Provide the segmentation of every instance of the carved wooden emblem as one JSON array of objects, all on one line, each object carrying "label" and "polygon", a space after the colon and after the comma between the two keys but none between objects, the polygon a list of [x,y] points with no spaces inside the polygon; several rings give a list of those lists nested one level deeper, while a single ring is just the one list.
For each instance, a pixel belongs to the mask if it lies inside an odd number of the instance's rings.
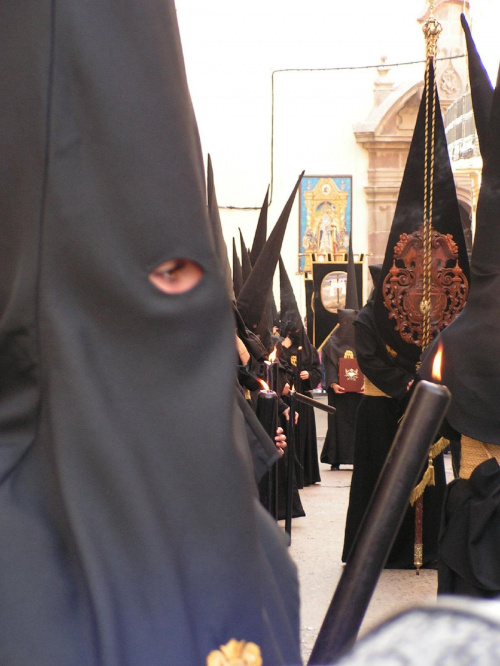
[{"label": "carved wooden emblem", "polygon": [[[393,265],[384,279],[382,287],[384,302],[389,311],[389,318],[394,320],[395,327],[405,342],[422,347],[422,325],[423,317],[420,307],[423,295],[423,227],[410,234],[402,234],[394,249],[394,258]],[[432,244],[431,255],[431,313],[430,322],[432,339],[456,317],[465,304],[469,287],[467,279],[458,263],[458,248],[451,234],[444,235],[432,230],[431,239]]]}]

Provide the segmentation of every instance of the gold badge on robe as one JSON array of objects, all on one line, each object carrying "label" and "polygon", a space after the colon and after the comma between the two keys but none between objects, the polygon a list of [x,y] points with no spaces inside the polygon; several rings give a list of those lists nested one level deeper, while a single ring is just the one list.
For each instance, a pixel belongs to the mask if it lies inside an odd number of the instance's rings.
[{"label": "gold badge on robe", "polygon": [[220,650],[215,650],[209,653],[206,662],[206,666],[262,666],[263,663],[260,649],[258,645],[252,642],[247,642],[243,640],[239,641],[232,639],[226,645],[220,646]]}]

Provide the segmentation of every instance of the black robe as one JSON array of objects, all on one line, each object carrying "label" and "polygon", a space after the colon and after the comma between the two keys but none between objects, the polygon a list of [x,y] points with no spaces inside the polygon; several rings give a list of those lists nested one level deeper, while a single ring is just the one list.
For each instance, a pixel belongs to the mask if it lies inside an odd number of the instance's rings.
[{"label": "black robe", "polygon": [[[346,562],[355,541],[356,535],[383,467],[408,400],[407,384],[414,378],[411,364],[405,363],[401,357],[390,355],[378,334],[372,313],[372,305],[370,301],[360,312],[355,324],[357,358],[362,371],[371,382],[390,397],[363,395],[356,417],[354,464],[346,523],[342,561]],[[436,485],[427,487],[424,494],[423,527],[423,550],[424,566],[435,566],[437,558],[437,542],[443,497],[446,484],[442,454],[434,460]],[[386,563],[386,568],[413,568],[415,509],[409,505]]]},{"label": "black robe", "polygon": [[333,468],[337,468],[341,464],[352,464],[354,457],[354,437],[356,412],[363,394],[357,392],[335,393],[331,385],[339,383],[338,360],[343,357],[348,350],[356,358],[353,323],[356,314],[356,310],[339,310],[339,325],[322,349],[322,361],[324,369],[324,386],[327,392],[328,404],[336,408],[335,414],[328,414],[328,427],[320,459],[322,463],[330,464]]},{"label": "black robe", "polygon": [[[297,482],[299,488],[313,484],[321,481],[319,466],[314,408],[302,403],[297,403],[297,410],[299,417],[296,432]],[[321,366],[318,353],[310,343],[302,349],[300,354],[298,348],[294,343],[289,347],[284,347],[281,340],[277,346],[277,355],[284,367],[288,383],[301,393],[308,393],[320,383],[322,377]],[[299,375],[299,370],[308,370],[310,377],[306,380],[300,380]],[[288,397],[284,396],[284,401],[289,402]]]},{"label": "black robe", "polygon": [[469,479],[456,479],[448,485],[445,499],[442,526],[439,538],[438,594],[455,594],[487,598],[500,597],[500,559],[498,555],[500,540],[500,467],[494,458],[485,461],[474,469]]},{"label": "black robe", "polygon": [[328,415],[328,427],[320,458],[321,463],[330,464],[333,468],[337,468],[342,464],[354,464],[354,438],[356,413],[362,397],[361,393],[351,392],[337,395],[329,385],[327,389],[328,404],[336,408],[336,412]]}]

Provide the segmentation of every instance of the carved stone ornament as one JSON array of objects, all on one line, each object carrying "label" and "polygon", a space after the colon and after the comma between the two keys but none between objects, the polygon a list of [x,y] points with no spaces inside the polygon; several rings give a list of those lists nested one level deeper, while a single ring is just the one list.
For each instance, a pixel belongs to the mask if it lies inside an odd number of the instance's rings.
[{"label": "carved stone ornament", "polygon": [[[403,340],[408,343],[422,347],[422,325],[423,317],[420,306],[423,294],[423,227],[410,234],[402,233],[395,247],[393,265],[384,279],[382,287],[384,303],[389,312],[389,318],[393,320]],[[432,230],[431,239],[431,309],[430,320],[431,340],[457,316],[465,304],[469,287],[467,278],[458,263],[458,248],[451,234],[444,235]]]},{"label": "carved stone ornament", "polygon": [[226,645],[220,646],[220,650],[211,651],[206,661],[206,666],[262,666],[262,660],[260,648],[254,642],[238,641],[232,638]]}]

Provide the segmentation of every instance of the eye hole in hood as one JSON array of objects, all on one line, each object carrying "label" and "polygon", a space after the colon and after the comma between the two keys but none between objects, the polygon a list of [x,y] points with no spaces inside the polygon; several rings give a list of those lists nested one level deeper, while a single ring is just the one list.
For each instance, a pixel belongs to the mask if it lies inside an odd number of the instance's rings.
[{"label": "eye hole in hood", "polygon": [[169,260],[156,267],[148,276],[150,281],[156,288],[165,293],[170,294],[179,294],[184,293],[192,289],[199,283],[203,276],[203,269],[196,263],[187,259],[182,258]]}]

